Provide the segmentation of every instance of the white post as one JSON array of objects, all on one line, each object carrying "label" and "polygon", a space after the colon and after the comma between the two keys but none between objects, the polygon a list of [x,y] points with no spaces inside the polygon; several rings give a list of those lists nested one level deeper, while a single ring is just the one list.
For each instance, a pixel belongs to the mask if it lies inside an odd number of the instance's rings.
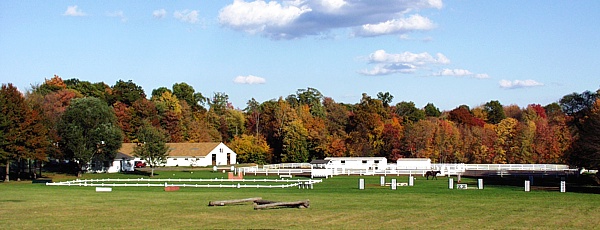
[{"label": "white post", "polygon": [[527,180],[525,182],[525,192],[530,192],[530,182],[531,181]]},{"label": "white post", "polygon": [[560,191],[561,193],[565,193],[566,191],[566,183],[565,181],[561,181],[560,186]]},{"label": "white post", "polygon": [[391,188],[392,190],[396,190],[397,185],[396,180],[397,179],[391,179]]},{"label": "white post", "polygon": [[454,181],[453,178],[449,178],[449,189],[453,189],[454,185]]},{"label": "white post", "polygon": [[478,179],[478,189],[483,189],[484,187],[483,183],[483,179]]},{"label": "white post", "polygon": [[384,186],[385,184],[385,176],[381,176],[380,179],[380,186]]},{"label": "white post", "polygon": [[411,174],[411,176],[409,176],[409,186],[414,186],[414,178]]},{"label": "white post", "polygon": [[365,179],[361,178],[359,180],[359,188],[360,190],[364,190],[364,180]]}]

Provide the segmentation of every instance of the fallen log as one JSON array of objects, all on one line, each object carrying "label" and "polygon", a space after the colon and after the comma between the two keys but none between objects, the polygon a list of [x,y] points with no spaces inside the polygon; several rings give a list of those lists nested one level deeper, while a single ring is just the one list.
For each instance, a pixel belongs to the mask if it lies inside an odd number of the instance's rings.
[{"label": "fallen log", "polygon": [[257,197],[253,198],[240,199],[232,200],[214,201],[210,201],[208,205],[209,206],[223,206],[229,204],[234,204],[248,202],[253,202],[257,200],[261,200],[263,198],[259,197]]},{"label": "fallen log", "polygon": [[275,203],[279,203],[281,201],[277,201],[265,200],[261,199],[259,200],[255,200],[254,203],[260,205]]},{"label": "fallen log", "polygon": [[301,208],[308,208],[310,205],[309,200],[304,200],[306,201],[286,202],[280,202],[264,204],[260,205],[256,204],[254,204],[254,208],[255,210],[271,208],[278,208],[285,207],[292,208],[290,207]]}]

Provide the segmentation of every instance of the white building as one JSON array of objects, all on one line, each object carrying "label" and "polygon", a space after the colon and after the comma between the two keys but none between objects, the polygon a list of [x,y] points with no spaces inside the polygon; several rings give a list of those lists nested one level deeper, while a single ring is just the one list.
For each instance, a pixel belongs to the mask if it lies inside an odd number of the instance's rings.
[{"label": "white building", "polygon": [[104,162],[100,161],[93,161],[88,167],[87,171],[91,172],[100,173],[104,173],[104,172],[108,173],[127,172],[134,171],[134,166],[135,158],[130,155],[124,154],[125,153],[118,152],[115,158],[112,162],[108,161]]},{"label": "white building", "polygon": [[384,157],[328,157],[324,159],[327,163],[326,168],[345,169],[368,170],[378,170],[387,168],[387,159]]},{"label": "white building", "polygon": [[396,163],[395,169],[406,169],[431,170],[432,168],[431,159],[427,158],[401,158],[397,160],[397,165]]},{"label": "white building", "polygon": [[[201,143],[167,143],[169,150],[167,160],[165,164],[160,166],[175,167],[179,166],[186,167],[199,167],[225,165],[231,165],[236,164],[236,153],[223,143],[215,142],[205,142]],[[137,144],[138,143],[123,143],[121,148],[119,149],[117,158],[113,162],[110,168],[104,171],[109,172],[133,171],[133,167],[126,167],[129,166],[134,166],[136,162],[144,162],[144,160],[138,157],[130,157],[134,155],[133,151]]]}]

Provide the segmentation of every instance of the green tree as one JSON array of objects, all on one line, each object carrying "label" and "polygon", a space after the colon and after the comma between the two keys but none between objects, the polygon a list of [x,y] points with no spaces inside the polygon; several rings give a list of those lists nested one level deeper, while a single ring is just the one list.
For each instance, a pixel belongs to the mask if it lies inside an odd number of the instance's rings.
[{"label": "green tree", "polygon": [[501,121],[506,118],[502,104],[500,104],[500,102],[496,100],[491,100],[493,101],[488,102],[484,105],[484,109],[487,114],[488,122],[492,124],[497,124]]},{"label": "green tree", "polygon": [[205,103],[206,98],[200,93],[195,92],[194,88],[186,83],[176,83],[172,86],[173,90],[173,94],[178,98],[187,102],[190,107],[191,107],[193,111],[199,111],[204,110],[203,104]]},{"label": "green tree", "polygon": [[284,127],[283,149],[282,158],[282,162],[307,162],[309,157],[309,149],[307,140],[308,132],[304,127],[301,121],[297,120],[291,121],[291,123]]},{"label": "green tree", "polygon": [[152,90],[151,96],[151,100],[153,100],[153,101],[162,96],[165,92],[168,92],[172,94],[174,93],[169,89],[165,87],[159,87],[159,88]]},{"label": "green tree", "polygon": [[112,99],[110,102],[111,105],[118,101],[122,102],[129,106],[130,106],[136,101],[142,98],[146,98],[146,95],[142,87],[136,84],[132,80],[126,81],[119,80],[112,88]]},{"label": "green tree", "polygon": [[221,92],[215,92],[212,99],[208,101],[208,103],[210,107],[210,111],[211,111],[220,116],[223,115],[229,104],[228,100],[229,96],[225,93]]},{"label": "green tree", "polygon": [[412,122],[416,122],[425,118],[425,114],[423,110],[419,109],[415,106],[414,102],[406,102],[404,101],[397,104],[396,105],[396,114],[402,117],[406,123],[408,121]]},{"label": "green tree", "polygon": [[292,107],[296,108],[303,105],[307,105],[310,109],[310,113],[314,116],[321,117],[325,117],[325,111],[323,106],[321,102],[323,100],[323,96],[319,90],[315,89],[310,87],[306,89],[298,89],[295,95],[289,95],[286,100]]},{"label": "green tree", "polygon": [[428,103],[424,108],[425,115],[428,117],[439,117],[441,114],[440,110],[432,103]]},{"label": "green tree", "polygon": [[384,107],[389,107],[389,106],[392,101],[394,97],[393,95],[392,95],[388,92],[382,93],[384,92],[380,92],[377,94],[377,98],[382,101]]},{"label": "green tree", "polygon": [[112,161],[116,155],[122,144],[123,138],[122,131],[118,128],[117,119],[113,109],[100,99],[92,97],[73,99],[70,106],[66,110],[62,116],[58,126],[58,133],[61,138],[60,145],[63,152],[67,158],[78,162],[78,178],[82,173],[92,161]]},{"label": "green tree", "polygon": [[140,144],[134,147],[134,155],[143,159],[144,159],[151,169],[151,177],[155,176],[154,175],[154,170],[156,167],[165,164],[168,156],[169,148],[166,143],[167,143],[167,135],[161,130],[147,123],[145,123],[139,130],[136,136]]},{"label": "green tree", "polygon": [[111,94],[112,90],[108,85],[103,82],[91,83],[87,81],[81,81],[78,79],[74,78],[70,79],[64,81],[68,89],[74,90],[78,91],[81,95],[91,97],[95,97],[100,99],[104,101],[108,104],[109,102],[109,98]]}]

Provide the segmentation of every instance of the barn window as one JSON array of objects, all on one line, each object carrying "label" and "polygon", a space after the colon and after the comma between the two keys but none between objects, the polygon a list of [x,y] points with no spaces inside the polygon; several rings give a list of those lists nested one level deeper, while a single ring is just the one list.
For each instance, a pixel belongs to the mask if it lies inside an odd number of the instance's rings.
[{"label": "barn window", "polygon": [[367,160],[362,160],[362,162],[363,164],[367,164]]},{"label": "barn window", "polygon": [[186,160],[188,160],[188,158],[183,159]]},{"label": "barn window", "polygon": [[379,160],[374,160],[374,163],[377,164],[379,163]]},{"label": "barn window", "polygon": [[341,164],[345,164],[345,160],[341,160]]}]

